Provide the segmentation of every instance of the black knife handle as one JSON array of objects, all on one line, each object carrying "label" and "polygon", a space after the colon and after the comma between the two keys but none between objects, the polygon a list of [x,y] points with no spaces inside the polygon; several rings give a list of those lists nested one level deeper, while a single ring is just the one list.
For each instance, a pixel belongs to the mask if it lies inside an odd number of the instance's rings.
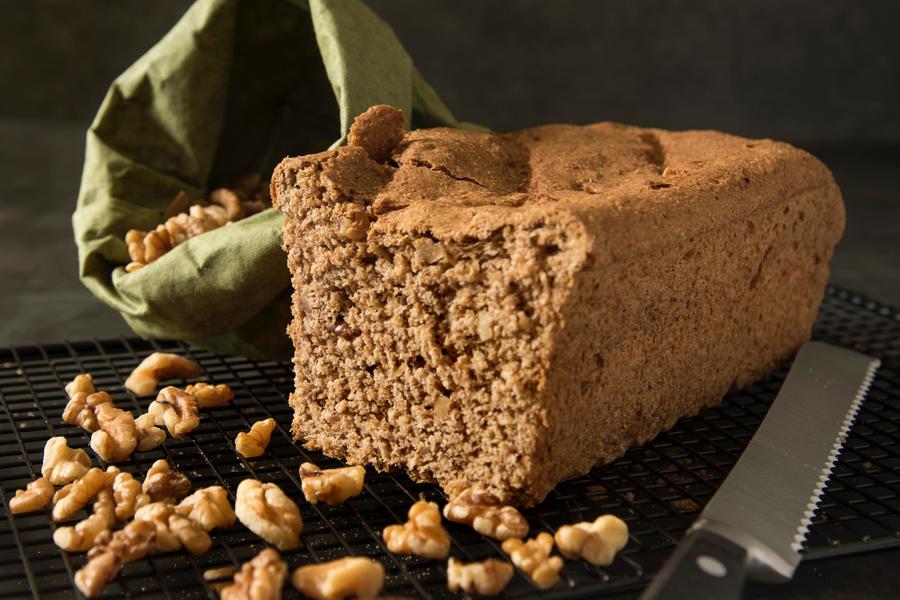
[{"label": "black knife handle", "polygon": [[713,532],[701,528],[687,534],[641,597],[642,600],[694,600],[698,598],[713,600],[736,600],[740,598],[747,570],[747,554],[744,548]]}]

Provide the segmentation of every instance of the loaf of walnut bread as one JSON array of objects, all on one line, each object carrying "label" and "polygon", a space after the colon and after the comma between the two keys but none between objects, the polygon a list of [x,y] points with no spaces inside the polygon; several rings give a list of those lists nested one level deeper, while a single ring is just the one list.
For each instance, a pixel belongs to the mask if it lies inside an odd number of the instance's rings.
[{"label": "loaf of walnut bread", "polygon": [[272,177],[271,196],[285,216],[284,241],[294,286],[293,321],[288,330],[295,346],[294,435],[308,446],[352,463],[404,469],[414,478],[448,487],[462,483],[484,487],[510,502],[527,506],[541,500],[558,482],[583,473],[637,445],[774,369],[808,339],[828,275],[828,262],[844,226],[841,194],[828,169],[811,155],[781,142],[745,139],[711,131],[672,132],[605,123],[584,126],[550,125],[504,134],[447,129],[403,130],[403,114],[381,105],[359,116],[345,148],[283,160]]}]

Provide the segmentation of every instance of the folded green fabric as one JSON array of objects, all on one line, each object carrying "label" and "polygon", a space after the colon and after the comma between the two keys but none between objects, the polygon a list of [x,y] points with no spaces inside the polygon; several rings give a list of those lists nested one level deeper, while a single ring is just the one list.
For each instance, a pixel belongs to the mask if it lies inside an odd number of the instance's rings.
[{"label": "folded green fabric", "polygon": [[402,108],[414,127],[460,125],[419,73],[390,28],[357,0],[198,0],[159,43],[114,81],[87,135],[85,166],[73,223],[82,282],[99,298],[120,313],[141,337],[185,340],[200,347],[259,358],[288,358],[291,351],[285,329],[289,319],[290,283],[281,241],[281,215],[272,209],[185,241],[153,263],[131,274],[123,269],[129,259],[123,235],[131,228],[150,230],[164,220],[163,214],[178,191],[185,190],[195,200],[239,175],[256,172],[266,177],[284,156],[312,153],[343,143],[353,118],[373,104],[386,103]]}]

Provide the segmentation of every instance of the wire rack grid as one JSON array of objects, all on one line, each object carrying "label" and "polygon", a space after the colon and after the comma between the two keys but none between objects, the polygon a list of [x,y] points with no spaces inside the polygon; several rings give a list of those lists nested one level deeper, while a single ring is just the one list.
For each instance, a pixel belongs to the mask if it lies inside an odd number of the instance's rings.
[{"label": "wire rack grid", "polygon": [[[223,485],[233,495],[239,482],[248,477],[275,482],[295,500],[302,498],[297,467],[307,460],[324,467],[340,466],[337,461],[304,449],[290,437],[291,411],[286,401],[293,379],[290,364],[256,361],[192,349],[180,344],[123,339],[73,342],[0,349],[0,598],[72,598],[73,574],[85,561],[84,555],[62,552],[51,541],[55,526],[46,512],[11,516],[7,500],[39,474],[44,443],[52,435],[66,436],[71,447],[86,447],[90,438],[80,429],[62,422],[61,414],[67,400],[62,386],[80,372],[92,372],[96,387],[110,392],[119,406],[142,414],[150,399],[137,400],[121,387],[125,378],[144,355],[157,349],[189,355],[203,367],[205,380],[229,384],[236,393],[232,404],[203,411],[200,427],[185,439],[168,438],[158,450],[135,454],[119,467],[142,476],[153,462],[162,457],[190,477],[194,486]],[[518,571],[503,596],[509,598],[583,598],[643,588],[656,572],[734,464],[764,416],[787,372],[787,365],[768,378],[727,396],[721,405],[679,422],[671,431],[580,478],[561,483],[542,504],[526,512],[534,534],[609,512],[628,522],[630,542],[609,568],[593,567],[582,561],[567,561],[559,583],[541,592]],[[844,290],[829,286],[813,337],[880,357],[882,365],[842,453],[809,532],[805,551],[807,560],[900,546],[900,312]],[[370,471],[362,494],[335,508],[300,502],[304,525],[301,548],[282,553],[290,568],[349,555],[367,556],[383,562],[386,572],[385,592],[396,597],[457,598],[446,589],[445,562],[388,553],[380,534],[385,526],[404,521],[409,506],[421,497],[443,503],[446,499],[437,487],[412,482],[405,475]],[[259,538],[240,525],[213,533],[213,549],[199,557],[182,552],[152,553],[145,559],[128,564],[106,590],[103,597],[162,598],[217,598],[216,591],[201,575],[207,569],[229,565],[238,567],[265,546]],[[242,459],[234,450],[233,438],[256,420],[272,416],[278,424],[266,454],[257,459]],[[451,522],[452,555],[467,561],[504,556],[497,543]],[[287,585],[285,596],[300,597]]]}]

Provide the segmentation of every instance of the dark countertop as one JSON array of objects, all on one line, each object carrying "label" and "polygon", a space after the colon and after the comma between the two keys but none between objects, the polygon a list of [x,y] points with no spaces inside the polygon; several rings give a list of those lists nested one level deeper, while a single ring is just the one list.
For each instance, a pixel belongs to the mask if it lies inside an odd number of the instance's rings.
[{"label": "dark countertop", "polygon": [[[61,123],[0,120],[0,312],[7,316],[0,324],[0,346],[69,339],[129,335],[130,330],[119,316],[91,296],[79,282],[70,219],[78,189],[83,154],[84,128]],[[900,305],[900,168],[900,151],[825,149],[814,152],[831,167],[846,197],[848,228],[832,262],[832,281],[888,304]],[[745,596],[749,598],[893,598],[897,596],[896,565],[900,564],[900,550],[802,564],[794,581],[787,585],[752,585]]]}]

